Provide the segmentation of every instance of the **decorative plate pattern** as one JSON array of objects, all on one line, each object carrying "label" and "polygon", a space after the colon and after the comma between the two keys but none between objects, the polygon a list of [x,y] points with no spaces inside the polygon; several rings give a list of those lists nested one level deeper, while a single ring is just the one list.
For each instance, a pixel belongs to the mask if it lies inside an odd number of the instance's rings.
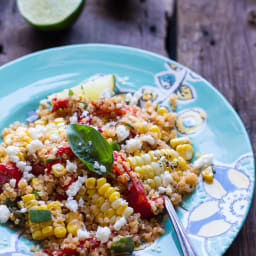
[{"label": "decorative plate pattern", "polygon": [[[214,153],[214,161],[213,166],[216,171],[213,184],[205,184],[200,178],[198,186],[193,194],[186,197],[177,212],[188,232],[199,255],[210,255],[214,256],[223,254],[234,239],[247,215],[252,197],[254,182],[254,161],[249,138],[241,121],[228,102],[204,79],[177,63],[160,56],[147,52],[127,47],[100,45],[76,45],[43,51],[23,57],[0,68],[0,84],[4,85],[0,93],[0,104],[1,108],[0,119],[0,130],[17,120],[25,121],[27,113],[36,108],[41,99],[54,92],[76,85],[87,77],[105,74],[114,73],[117,79],[116,93],[121,94],[141,92],[139,104],[143,105],[148,99],[171,110],[168,97],[172,93],[176,94],[178,98],[177,120],[176,125],[179,134],[191,136],[196,152]],[[31,255],[30,247],[33,243],[27,240],[16,230],[10,228],[10,224],[0,226],[0,255],[13,256]],[[134,252],[134,255],[150,256],[155,255],[182,255],[179,245],[170,221],[166,218],[165,224],[166,234],[152,244]]]}]

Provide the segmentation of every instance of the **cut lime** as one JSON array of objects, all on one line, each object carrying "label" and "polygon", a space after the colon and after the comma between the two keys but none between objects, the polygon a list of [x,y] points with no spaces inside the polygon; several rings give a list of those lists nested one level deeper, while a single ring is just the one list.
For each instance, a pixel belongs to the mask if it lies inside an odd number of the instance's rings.
[{"label": "cut lime", "polygon": [[26,20],[31,24],[39,29],[47,31],[51,31],[62,30],[66,28],[72,24],[76,20],[80,14],[84,6],[85,0],[17,0],[17,5],[19,10],[21,14],[24,18]]},{"label": "cut lime", "polygon": [[84,82],[70,89],[65,89],[65,90],[55,94],[50,95],[48,98],[50,100],[55,97],[60,98],[66,98],[71,94],[82,96],[94,100],[99,98],[101,94],[104,90],[109,89],[110,91],[114,91],[115,85],[115,76],[111,74],[112,75],[106,75],[104,76],[91,81]]}]

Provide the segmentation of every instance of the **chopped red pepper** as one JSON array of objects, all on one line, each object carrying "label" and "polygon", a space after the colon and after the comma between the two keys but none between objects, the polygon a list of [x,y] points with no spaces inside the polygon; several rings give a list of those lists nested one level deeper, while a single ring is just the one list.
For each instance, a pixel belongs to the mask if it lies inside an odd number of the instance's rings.
[{"label": "chopped red pepper", "polygon": [[[140,213],[143,218],[149,218],[153,217],[153,213],[152,208],[144,190],[143,186],[140,180],[135,178],[132,174],[134,172],[131,166],[124,163],[127,162],[122,155],[117,152],[114,152],[114,159],[113,170],[116,175],[120,175],[124,173],[125,172],[129,175],[130,179],[127,191],[125,191],[126,199],[128,203],[132,208],[133,206],[134,211]],[[118,162],[118,158],[122,160]],[[122,168],[123,170],[120,169]]]},{"label": "chopped red pepper", "polygon": [[68,105],[69,99],[63,99],[53,98],[51,104],[52,104],[52,108],[51,112],[53,112],[59,109],[60,108],[66,108]]},{"label": "chopped red pepper", "polygon": [[89,241],[91,245],[89,249],[90,250],[94,249],[100,246],[100,241],[98,241],[94,236],[93,238],[89,238],[85,240],[88,241]]},{"label": "chopped red pepper", "polygon": [[76,256],[80,254],[74,249],[68,248],[64,248],[66,249],[59,250],[56,252],[56,256]]},{"label": "chopped red pepper", "polygon": [[44,248],[43,253],[49,254],[47,255],[53,256],[53,253],[49,250],[45,249]]},{"label": "chopped red pepper", "polygon": [[65,184],[61,185],[61,189],[62,188],[65,190],[67,190],[70,185],[75,181],[76,181],[76,177],[75,179],[72,175],[70,175],[65,179],[67,180],[69,178],[68,182]]},{"label": "chopped red pepper", "polygon": [[50,174],[52,170],[52,166],[56,164],[61,163],[61,160],[59,159],[52,161],[46,163],[47,172],[48,176]]},{"label": "chopped red pepper", "polygon": [[2,192],[2,188],[4,184],[9,182],[10,179],[16,179],[16,187],[18,183],[22,176],[22,172],[20,172],[18,168],[13,164],[9,162],[6,163],[1,163],[0,166],[0,193]]},{"label": "chopped red pepper", "polygon": [[63,156],[61,155],[65,154],[69,156],[74,156],[74,154],[69,144],[65,144],[63,145],[59,147],[58,147],[56,155],[58,155]]}]

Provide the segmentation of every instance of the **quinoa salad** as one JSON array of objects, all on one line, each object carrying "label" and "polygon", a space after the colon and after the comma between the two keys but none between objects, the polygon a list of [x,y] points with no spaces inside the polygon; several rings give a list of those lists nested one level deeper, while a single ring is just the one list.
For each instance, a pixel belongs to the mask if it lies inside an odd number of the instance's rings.
[{"label": "quinoa salad", "polygon": [[181,203],[183,196],[195,190],[200,172],[205,182],[211,183],[213,179],[212,154],[203,154],[191,163],[194,154],[191,140],[187,137],[178,137],[175,127],[177,97],[170,94],[170,111],[149,100],[143,106],[138,106],[139,94],[114,95],[115,76],[107,75],[86,84],[77,86],[53,95],[41,101],[35,113],[27,120],[27,124],[16,122],[3,130],[0,148],[0,223],[19,226],[25,238],[39,242],[40,246],[33,248],[35,256],[46,255],[58,256],[73,255],[108,255],[122,253],[131,253],[141,245],[152,242],[165,233],[164,227],[160,220],[164,213],[164,195],[169,197],[175,207]]}]

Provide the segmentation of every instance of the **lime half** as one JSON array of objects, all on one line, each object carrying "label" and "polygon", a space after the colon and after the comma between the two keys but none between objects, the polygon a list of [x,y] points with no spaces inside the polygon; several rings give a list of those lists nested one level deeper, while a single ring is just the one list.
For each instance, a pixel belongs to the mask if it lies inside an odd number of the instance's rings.
[{"label": "lime half", "polygon": [[17,5],[20,12],[24,19],[37,28],[41,30],[50,31],[62,30],[68,27],[77,19],[81,12],[84,6],[85,0],[17,0]]}]

